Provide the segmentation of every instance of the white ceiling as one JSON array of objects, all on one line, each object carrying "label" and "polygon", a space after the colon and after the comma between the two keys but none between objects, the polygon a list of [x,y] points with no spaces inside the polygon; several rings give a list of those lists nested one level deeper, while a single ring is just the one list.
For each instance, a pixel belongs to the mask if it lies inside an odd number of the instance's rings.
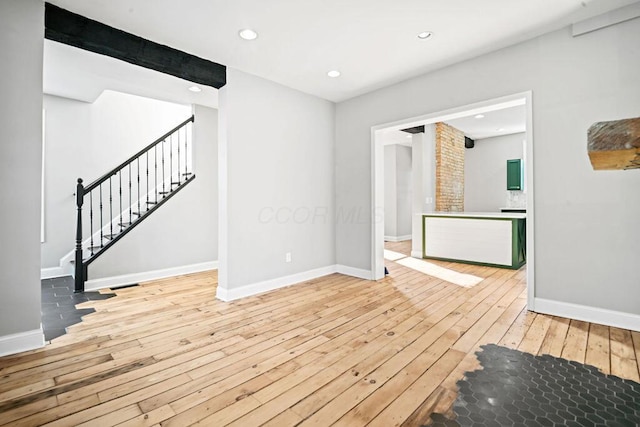
[{"label": "white ceiling", "polygon": [[444,121],[448,124],[464,132],[465,136],[475,140],[485,139],[486,138],[523,132],[526,130],[526,105],[520,105],[512,107],[483,113],[484,118],[476,118],[475,115]]},{"label": "white ceiling", "polygon": [[[438,68],[519,42],[575,22],[633,3],[638,0],[333,0],[153,0],[48,0],[58,6],[142,37],[282,84],[326,99],[338,102]],[[238,30],[250,27],[260,33],[256,41],[248,42],[238,38]],[[419,40],[416,35],[424,30],[434,31],[434,36],[427,40]],[[328,70],[339,69],[343,76],[332,79],[325,76]]]},{"label": "white ceiling", "polygon": [[412,138],[411,139],[412,134],[405,132],[397,130],[383,130],[377,134],[377,141],[381,141],[383,145],[398,145],[411,146]]},{"label": "white ceiling", "polygon": [[48,40],[44,42],[43,89],[44,93],[91,103],[95,101],[102,92],[107,89],[186,105],[197,104],[218,108],[218,91],[214,88],[198,85],[203,90],[197,94],[188,90],[194,84],[185,80],[131,64],[109,57]]},{"label": "white ceiling", "polygon": [[[476,113],[454,119],[446,120],[444,122],[462,131],[468,137],[477,141],[487,138],[525,132],[526,128],[526,106],[522,104],[494,110],[482,112],[483,118],[476,118]],[[380,141],[385,145],[392,145],[396,144],[408,146],[411,146],[411,134],[393,128],[380,130],[377,135],[378,141]]]}]

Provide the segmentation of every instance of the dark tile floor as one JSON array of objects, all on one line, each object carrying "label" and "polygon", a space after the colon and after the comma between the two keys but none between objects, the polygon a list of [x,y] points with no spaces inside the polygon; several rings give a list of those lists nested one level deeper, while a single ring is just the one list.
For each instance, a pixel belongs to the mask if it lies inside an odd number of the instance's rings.
[{"label": "dark tile floor", "polygon": [[45,340],[49,341],[66,333],[66,327],[80,322],[82,316],[96,311],[90,308],[86,309],[76,309],[75,305],[84,302],[91,300],[100,300],[110,298],[115,294],[101,294],[97,292],[73,293],[74,281],[71,275],[59,278],[45,279],[41,281],[42,297],[42,322]]},{"label": "dark tile floor", "polygon": [[537,356],[494,345],[485,345],[477,354],[483,369],[465,373],[465,379],[458,382],[459,393],[453,407],[456,419],[452,420],[440,414],[432,414],[430,426],[624,426],[640,426],[640,383],[601,373],[594,367],[546,355]]}]

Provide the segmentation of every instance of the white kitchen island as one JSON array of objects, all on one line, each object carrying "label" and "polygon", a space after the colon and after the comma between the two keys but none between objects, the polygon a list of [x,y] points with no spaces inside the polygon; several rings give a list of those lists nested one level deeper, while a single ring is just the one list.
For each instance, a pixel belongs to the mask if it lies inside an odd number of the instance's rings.
[{"label": "white kitchen island", "polygon": [[521,213],[473,212],[452,212],[442,213],[435,212],[422,214],[423,257],[425,258],[494,266],[517,269],[526,263],[526,214]]}]

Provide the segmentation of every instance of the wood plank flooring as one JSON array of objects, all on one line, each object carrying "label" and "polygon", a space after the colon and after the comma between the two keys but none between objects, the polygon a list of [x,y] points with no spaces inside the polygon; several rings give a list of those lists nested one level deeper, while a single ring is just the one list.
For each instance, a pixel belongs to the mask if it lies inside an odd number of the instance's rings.
[{"label": "wood plank flooring", "polygon": [[[493,343],[536,354],[548,354],[594,365],[604,372],[639,381],[640,333],[527,312],[524,268],[517,271],[450,263],[437,264],[485,279],[473,288],[462,288],[390,262],[386,262],[391,274],[383,280],[372,282],[335,274],[283,289],[229,303],[215,300],[216,271],[155,281],[116,291],[116,298],[84,303],[79,307],[97,310],[45,348],[0,359],[0,425],[23,426],[46,425],[52,426],[103,425],[138,426],[258,426],[360,426],[422,425],[432,412],[447,412],[456,396],[456,384],[464,372],[478,367],[474,353],[482,344]],[[388,245],[388,249],[407,254],[407,242]]]}]

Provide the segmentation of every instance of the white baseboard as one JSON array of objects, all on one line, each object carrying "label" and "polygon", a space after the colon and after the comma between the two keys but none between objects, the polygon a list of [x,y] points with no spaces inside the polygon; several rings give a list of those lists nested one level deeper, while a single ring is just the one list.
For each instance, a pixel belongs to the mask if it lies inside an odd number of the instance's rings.
[{"label": "white baseboard", "polygon": [[394,236],[386,236],[385,234],[384,239],[385,241],[394,242],[396,242],[407,241],[412,239],[412,235]]},{"label": "white baseboard", "polygon": [[4,356],[18,353],[43,347],[45,344],[42,328],[40,327],[39,329],[3,336],[0,337],[0,356]]},{"label": "white baseboard", "polygon": [[164,269],[103,278],[87,280],[85,284],[85,291],[94,291],[102,289],[126,285],[176,276],[195,273],[210,270],[218,269],[218,261],[211,261],[202,263],[175,267]]},{"label": "white baseboard", "polygon": [[640,332],[640,315],[581,305],[556,301],[540,298],[534,298],[534,311],[541,313],[600,324],[626,329],[628,329]]},{"label": "white baseboard", "polygon": [[216,296],[219,299],[223,301],[230,301],[250,296],[281,288],[300,283],[320,277],[328,275],[336,272],[336,266],[333,265],[295,274],[252,284],[246,285],[233,289],[224,289],[218,286]]},{"label": "white baseboard", "polygon": [[350,276],[367,280],[373,280],[373,276],[371,271],[342,265],[336,265],[336,272],[342,274]]},{"label": "white baseboard", "polygon": [[371,271],[340,265],[329,266],[278,278],[247,285],[234,289],[224,289],[219,286],[217,289],[216,297],[223,301],[230,301],[251,296],[289,286],[297,284],[320,277],[335,273],[351,276],[367,280],[372,280],[372,275]]},{"label": "white baseboard", "polygon": [[64,276],[68,275],[64,270],[62,267],[54,267],[50,268],[45,268],[41,269],[41,277],[40,275],[41,280],[44,279],[55,278]]},{"label": "white baseboard", "polygon": [[422,259],[423,257],[423,252],[421,250],[417,251],[412,250],[411,253],[411,257],[416,258]]}]

